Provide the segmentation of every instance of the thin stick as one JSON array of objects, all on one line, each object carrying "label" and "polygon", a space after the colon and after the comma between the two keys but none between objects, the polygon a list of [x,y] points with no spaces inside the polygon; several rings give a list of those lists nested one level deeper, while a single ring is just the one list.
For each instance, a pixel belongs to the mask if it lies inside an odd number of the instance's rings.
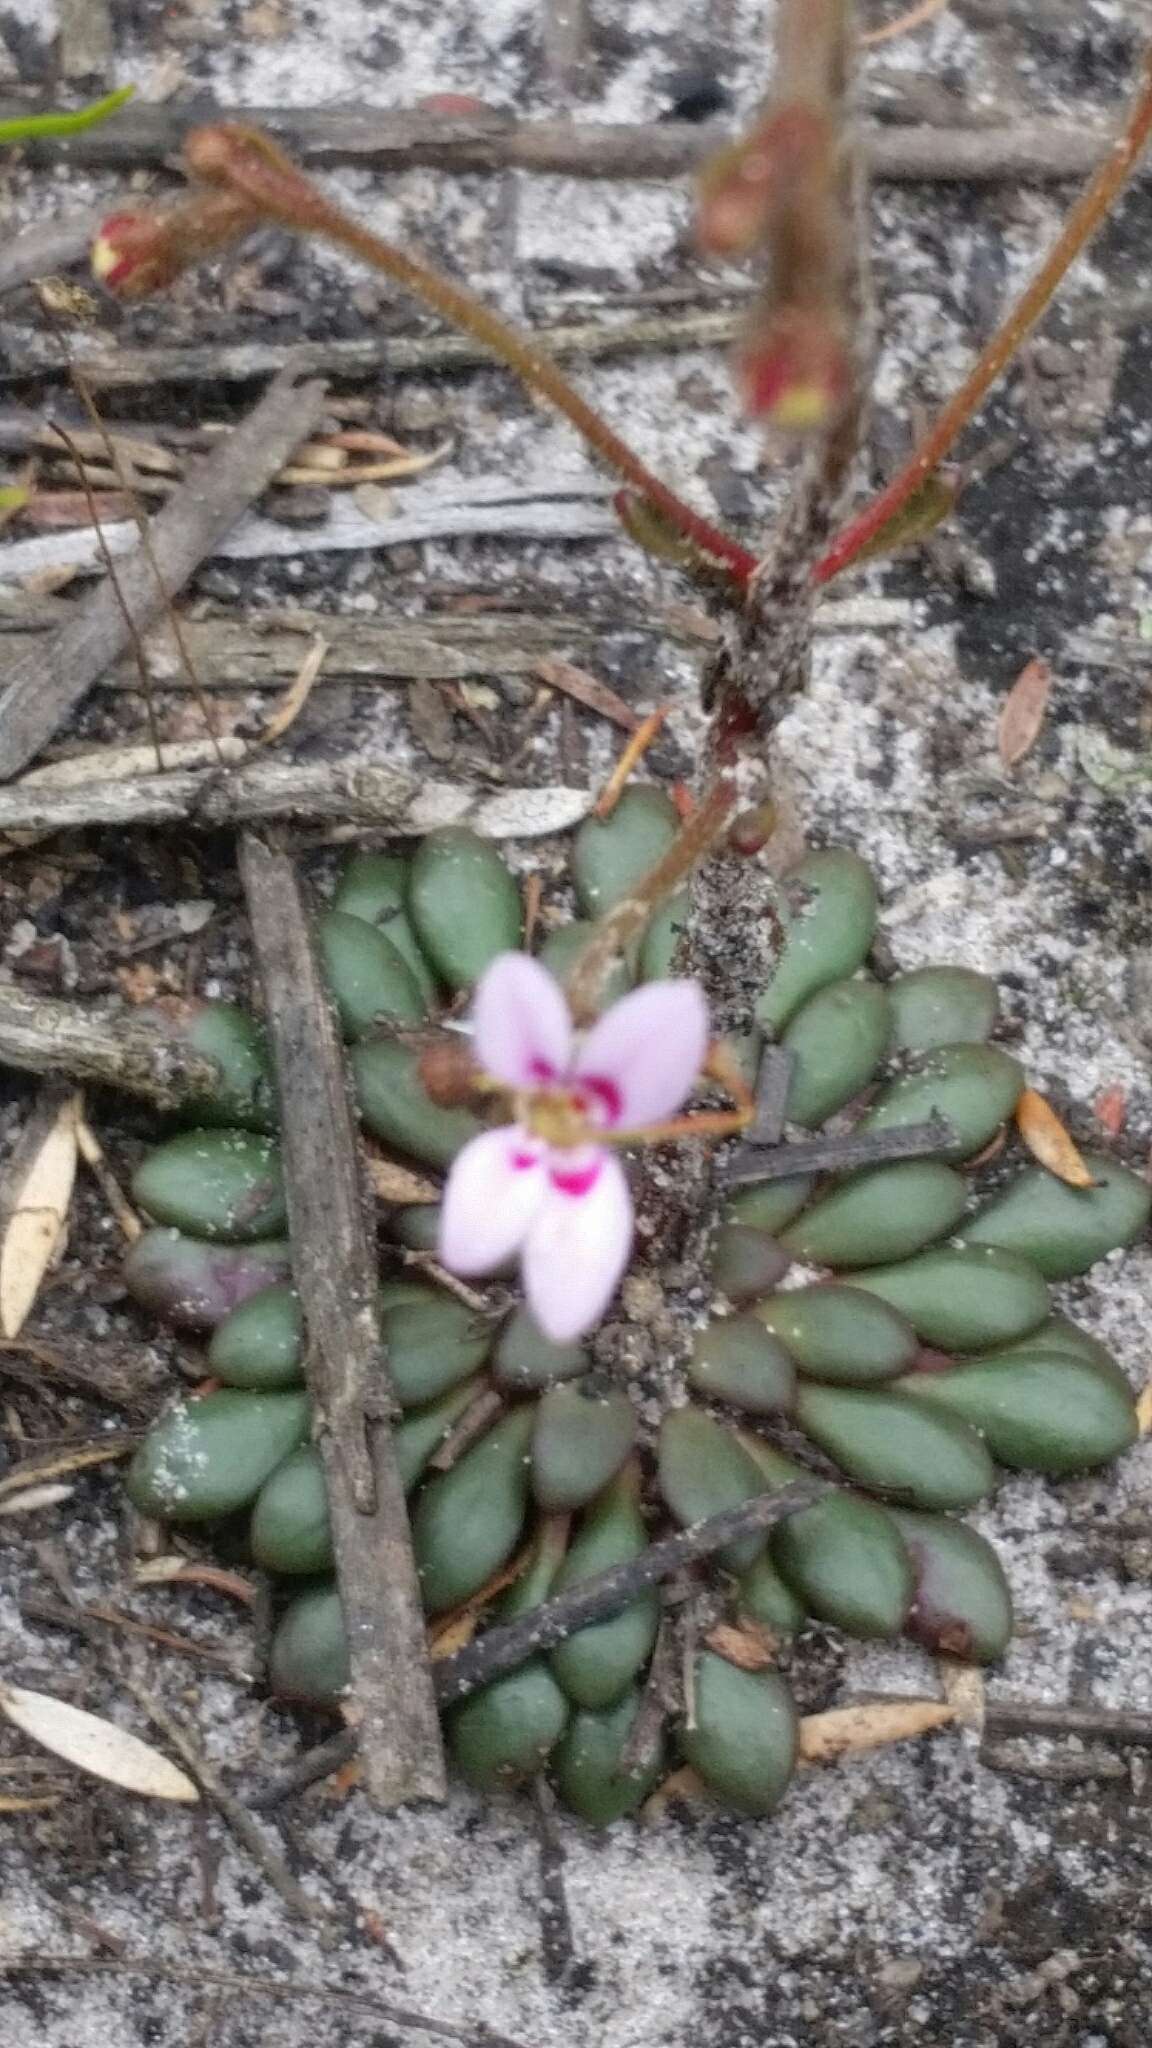
[{"label": "thin stick", "polygon": [[[267,484],[292,448],[314,428],[321,415],[325,388],[319,383],[300,385],[289,374],[275,380],[248,417],[219,448],[190,469],[187,481],[152,525],[152,561],[142,548],[125,559],[119,571],[121,592],[139,629],[148,625],[182,587],[225,532]],[[56,732],[98,678],[125,650],[128,634],[115,592],[106,583],[91,594],[48,644],[17,658],[3,679],[8,684],[0,703],[0,781],[17,774]]]},{"label": "thin stick", "polygon": [[[138,531],[140,543],[159,589],[163,594],[166,623],[176,647],[181,667],[196,700],[219,764],[225,764],[213,711],[209,703],[190,652],[182,621],[168,595],[152,541],[150,521],[142,506],[134,475],[130,473],[123,452],[110,435],[82,370],[69,356],[71,381],[95,432],[99,437],[120,486],[127,496]],[[146,656],[141,646],[141,674],[146,686],[150,723],[153,717],[152,694]],[[80,457],[74,453],[75,466],[82,479],[85,473]],[[106,565],[113,579],[116,573],[109,555]],[[53,423],[58,433],[64,433],[57,423]],[[134,643],[139,640],[133,628]]]},{"label": "thin stick", "polygon": [[130,1244],[134,1242],[143,1234],[143,1225],[128,1201],[95,1133],[82,1113],[77,1120],[76,1131],[79,1154],[91,1173],[121,1233]]},{"label": "thin stick", "polygon": [[175,1654],[212,1665],[245,1686],[252,1686],[254,1673],[240,1664],[234,1653],[220,1647],[201,1643],[160,1626],[144,1622],[113,1607],[89,1604],[79,1609],[45,1600],[29,1598],[21,1601],[19,1610],[24,1618],[65,1629],[75,1629],[83,1633],[85,1623],[99,1624],[114,1630],[144,1638]]},{"label": "thin stick", "polygon": [[537,1828],[540,1893],[538,1905],[541,1940],[542,1975],[548,1984],[564,1983],[578,1963],[570,1911],[564,1881],[565,1849],[557,1823],[555,1796],[544,1777],[539,1776],[533,1780],[532,1790]]},{"label": "thin stick", "polygon": [[354,755],[325,761],[288,761],[260,756],[222,775],[214,766],[63,787],[32,780],[0,792],[0,830],[45,832],[124,825],[172,824],[194,829],[273,819],[308,819],[386,827],[394,835],[415,836],[444,824],[468,823],[488,837],[531,836],[567,829],[583,817],[592,801],[589,792],[568,788],[504,790],[492,794],[447,783],[431,782],[381,764],[375,756]]},{"label": "thin stick", "polygon": [[754,1118],[745,1135],[747,1146],[773,1148],[779,1144],[785,1121],[785,1111],[795,1065],[795,1056],[783,1046],[770,1044],[764,1048],[757,1075],[755,1097],[756,1108]]},{"label": "thin stick", "polygon": [[389,1384],[375,1309],[377,1280],[367,1224],[368,1208],[339,1042],[293,865],[285,853],[248,833],[241,843],[240,861],[277,1074],[294,1278],[308,1335],[305,1371],[314,1404],[332,1523],[337,1577],[349,1644],[358,1745],[370,1794],[385,1807],[446,1795],[446,1780],[403,1489],[380,1397]]},{"label": "thin stick", "polygon": [[[301,161],[318,166],[348,163],[385,172],[426,166],[460,174],[500,175],[510,169],[591,179],[668,181],[697,170],[717,149],[718,131],[714,124],[523,121],[492,107],[461,116],[348,105],[336,108],[231,107],[214,111],[247,127],[266,128]],[[862,137],[878,179],[894,181],[1049,182],[1084,176],[1110,139],[1101,124],[1040,117],[1028,121],[1002,117],[998,126],[863,124]],[[122,109],[114,122],[65,140],[35,139],[23,146],[29,158],[130,171],[169,164],[183,132],[214,113],[199,101],[151,107],[139,102]],[[42,274],[81,259],[96,223],[77,219],[38,232],[52,254],[20,258],[25,276]],[[27,110],[14,102],[3,103],[0,118]],[[28,234],[15,242],[5,259],[11,263]],[[0,291],[9,281],[0,264]]]},{"label": "thin stick", "polygon": [[[435,1693],[441,1708],[469,1694],[584,1627],[617,1614],[640,1593],[745,1536],[759,1533],[817,1500],[830,1490],[828,1482],[808,1478],[771,1493],[764,1493],[648,1547],[639,1558],[590,1577],[516,1621],[495,1629],[434,1666]],[[347,1728],[304,1756],[294,1767],[252,1793],[249,1803],[257,1810],[272,1809],[340,1768],[357,1754],[357,1733]]]},{"label": "thin stick", "polygon": [[948,455],[963,429],[1044,313],[1065,272],[1105,221],[1131,178],[1152,135],[1152,47],[1144,55],[1137,94],[1123,130],[1068,215],[1059,236],[1022,295],[979,356],[960,388],[954,393],[912,455],[891,483],[840,533],[813,573],[820,584],[840,573],[883,528]]},{"label": "thin stick", "polygon": [[[58,422],[52,422],[52,428],[70,454],[88,508],[89,522],[94,529],[109,587],[114,595],[138,674],[151,741],[154,749],[157,769],[163,771],[164,765],[148,658],[141,630],[121,586],[117,564],[108,545],[92,485],[82,459],[66,429]],[[145,542],[141,531],[141,545]]]},{"label": "thin stick", "polygon": [[[391,377],[490,367],[491,353],[467,335],[397,336],[374,333],[360,338],[310,342],[245,341],[240,343],[177,345],[85,352],[82,369],[91,388],[98,391],[189,383],[211,385],[251,382],[291,367],[299,373],[328,374],[344,379]],[[591,361],[651,350],[674,350],[723,345],[737,333],[738,313],[711,309],[672,315],[649,313],[610,325],[604,321],[569,323],[532,331],[535,340],[555,358],[575,357]],[[56,351],[32,345],[0,366],[0,387],[28,379],[59,380],[63,370]]]},{"label": "thin stick", "polygon": [[545,398],[566,417],[597,455],[709,560],[740,581],[746,580],[755,565],[750,553],[695,510],[658,478],[540,348],[536,338],[522,334],[468,289],[439,272],[421,258],[383,239],[330,201],[265,134],[224,121],[217,126],[195,129],[185,140],[185,160],[190,174],[243,200],[267,219],[298,233],[313,234],[350,252],[429,306],[513,370],[532,391]]},{"label": "thin stick", "polygon": [[1133,1709],[1112,1709],[1100,1707],[1056,1706],[1026,1701],[998,1699],[988,1701],[985,1716],[985,1730],[1001,1735],[1066,1736],[1152,1747],[1152,1713]]},{"label": "thin stick", "polygon": [[0,1958],[0,1975],[19,1977],[66,1974],[140,1977],[156,1983],[180,1984],[193,1989],[216,1989],[240,2001],[253,1997],[315,2002],[462,2045],[462,2048],[521,2048],[518,2044],[484,2025],[474,2028],[438,2021],[375,1996],[336,1986],[312,1984],[293,1977],[277,1980],[218,1971],[206,1971],[124,1956],[106,1957],[67,1956],[49,1953],[17,1958]]},{"label": "thin stick", "polygon": [[213,1061],[195,1052],[156,1021],[133,1010],[111,1011],[30,993],[13,984],[0,982],[0,1064],[35,1073],[66,1075],[80,1081],[115,1087],[146,1099],[164,1111],[175,1110],[193,1100],[209,1097],[220,1085],[220,1074]]},{"label": "thin stick", "polygon": [[42,1397],[54,1381],[76,1393],[134,1413],[140,1411],[152,1412],[164,1385],[163,1370],[149,1368],[143,1361],[142,1346],[122,1354],[86,1340],[74,1356],[56,1347],[23,1337],[0,1342],[0,1377],[9,1377]]},{"label": "thin stick", "polygon": [[224,1785],[216,1770],[187,1729],[126,1667],[118,1645],[109,1642],[76,1595],[61,1548],[50,1542],[34,1546],[42,1568],[56,1586],[71,1612],[73,1623],[93,1648],[118,1685],[130,1692],[147,1717],[182,1758],[191,1773],[287,1907],[297,1917],[312,1921],[327,1915],[307,1895],[274,1849],[269,1845],[253,1817]]},{"label": "thin stick", "polygon": [[824,1137],[780,1146],[760,1147],[744,1143],[734,1152],[723,1173],[723,1185],[730,1187],[789,1178],[795,1175],[843,1171],[900,1160],[928,1157],[946,1150],[953,1141],[952,1127],[944,1117],[936,1114],[924,1122],[892,1129]]}]

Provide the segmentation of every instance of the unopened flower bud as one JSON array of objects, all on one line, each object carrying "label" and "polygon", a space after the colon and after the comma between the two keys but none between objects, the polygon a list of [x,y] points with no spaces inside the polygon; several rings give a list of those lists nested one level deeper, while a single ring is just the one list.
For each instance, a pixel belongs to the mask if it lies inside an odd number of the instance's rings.
[{"label": "unopened flower bud", "polygon": [[469,1103],[475,1098],[478,1072],[470,1044],[458,1039],[446,1037],[422,1049],[418,1064],[419,1079],[431,1100],[443,1108],[458,1107]]},{"label": "unopened flower bud", "polygon": [[108,217],[102,224],[92,245],[91,264],[93,275],[110,291],[124,299],[143,298],[170,283],[180,268],[169,239],[166,216],[124,211]]}]

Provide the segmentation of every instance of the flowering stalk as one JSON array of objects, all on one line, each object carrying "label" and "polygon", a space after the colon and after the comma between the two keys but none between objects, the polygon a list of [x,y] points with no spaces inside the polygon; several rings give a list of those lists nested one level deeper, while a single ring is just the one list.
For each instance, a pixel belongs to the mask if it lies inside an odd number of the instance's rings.
[{"label": "flowering stalk", "polygon": [[775,92],[747,138],[725,150],[704,173],[697,236],[705,251],[719,255],[760,254],[768,276],[751,312],[734,361],[748,416],[789,431],[828,430],[852,396],[851,330],[853,322],[849,233],[841,186],[840,117],[848,33],[847,0],[782,0],[777,23]]},{"label": "flowering stalk", "polygon": [[600,920],[567,977],[567,995],[576,1022],[588,1022],[598,1014],[606,980],[618,955],[646,928],[654,910],[682,884],[726,831],[739,802],[735,783],[721,776],[704,795],[669,849],[628,894]]},{"label": "flowering stalk", "polygon": [[1075,204],[1053,246],[1023,294],[976,361],[969,374],[894,480],[840,532],[814,569],[815,582],[824,584],[852,563],[896,521],[909,498],[922,489],[951,450],[961,432],[1043,314],[1067,270],[1105,220],[1130,179],[1152,135],[1152,47],[1143,58],[1140,86],[1124,129]]},{"label": "flowering stalk", "polygon": [[[140,227],[135,245],[124,248],[123,216],[108,224],[97,244],[102,277],[123,295],[138,296],[170,281],[179,271],[265,220],[336,243],[402,286],[490,350],[567,417],[599,456],[645,499],[708,562],[742,585],[755,567],[755,558],[658,479],[544,353],[470,292],[417,257],[374,234],[334,205],[266,134],[234,124],[222,123],[193,130],[185,141],[185,164],[192,176],[217,189],[217,208],[207,198],[193,199],[176,214],[153,220],[150,235]],[[120,221],[119,234],[108,232]]]}]

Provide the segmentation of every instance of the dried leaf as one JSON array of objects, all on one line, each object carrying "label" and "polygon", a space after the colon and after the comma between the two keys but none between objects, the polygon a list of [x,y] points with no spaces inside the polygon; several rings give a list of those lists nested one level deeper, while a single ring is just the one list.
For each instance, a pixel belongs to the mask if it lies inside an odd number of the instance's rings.
[{"label": "dried leaf", "polygon": [[1052,668],[1042,658],[1034,657],[1021,670],[1000,707],[997,719],[997,749],[1001,764],[1006,770],[1015,767],[1030,753],[1043,728],[1053,682]]},{"label": "dried leaf", "polygon": [[49,1480],[128,1455],[136,1448],[137,1438],[122,1435],[108,1438],[100,1443],[81,1445],[49,1457],[27,1460],[0,1479],[0,1500],[21,1491],[28,1486]]},{"label": "dried leaf", "polygon": [[1070,1135],[1048,1101],[1035,1090],[1025,1088],[1016,1105],[1015,1121],[1026,1146],[1036,1159],[1052,1173],[1073,1187],[1088,1188],[1094,1185],[1093,1178]]},{"label": "dried leaf", "polygon": [[1149,1381],[1137,1397],[1135,1407],[1138,1429],[1141,1436],[1152,1434],[1152,1381]]},{"label": "dried leaf", "polygon": [[984,1676],[980,1667],[964,1659],[941,1655],[936,1659],[944,1700],[954,1711],[957,1722],[962,1726],[979,1731],[983,1730],[986,1707],[986,1692]]},{"label": "dried leaf", "polygon": [[13,1515],[55,1505],[70,1497],[74,1490],[69,1484],[47,1483],[42,1485],[32,1486],[0,1502],[0,1515]]},{"label": "dried leaf", "polygon": [[256,1595],[254,1586],[239,1574],[207,1563],[194,1563],[177,1556],[163,1556],[143,1562],[137,1566],[134,1577],[137,1584],[183,1583],[199,1585],[222,1593],[250,1606],[255,1603]]},{"label": "dried leaf", "polygon": [[901,36],[931,21],[947,4],[947,0],[919,0],[919,4],[915,5],[892,21],[881,27],[860,35],[859,40],[862,47],[874,47]]},{"label": "dried leaf", "polygon": [[766,1628],[749,1619],[739,1627],[722,1623],[713,1628],[704,1639],[708,1647],[728,1662],[740,1669],[753,1672],[770,1668],[776,1662],[777,1640]]},{"label": "dried leaf", "polygon": [[276,704],[272,714],[258,738],[258,744],[267,745],[279,740],[292,726],[307,702],[329,650],[329,643],[317,634],[301,663],[294,678]]},{"label": "dried leaf", "polygon": [[104,1781],[140,1795],[190,1803],[199,1801],[200,1792],[191,1778],[154,1747],[107,1720],[46,1694],[0,1683],[0,1712],[23,1733],[57,1756]]},{"label": "dried leaf", "polygon": [[956,1720],[955,1708],[936,1699],[883,1701],[836,1709],[802,1718],[800,1725],[800,1757],[805,1763],[830,1762],[845,1754],[912,1738]]},{"label": "dried leaf", "polygon": [[384,1156],[372,1147],[367,1152],[368,1175],[374,1193],[381,1201],[405,1205],[428,1204],[437,1202],[441,1189],[425,1176]]},{"label": "dried leaf", "polygon": [[469,1599],[438,1622],[430,1634],[428,1653],[431,1660],[436,1661],[451,1655],[471,1642],[483,1610],[497,1594],[516,1581],[527,1567],[532,1553],[528,1545],[497,1572]]},{"label": "dried leaf", "polygon": [[533,673],[544,684],[569,696],[628,732],[635,731],[640,719],[608,685],[561,657],[546,657],[534,665]]},{"label": "dried leaf", "polygon": [[39,1797],[23,1797],[0,1794],[0,1814],[33,1812],[53,1808],[59,1804],[63,1795],[56,1794]]},{"label": "dried leaf", "polygon": [[692,1767],[685,1765],[673,1772],[658,1785],[640,1809],[640,1818],[645,1825],[653,1825],[662,1820],[669,1806],[678,1800],[692,1806],[706,1806],[712,1804],[711,1796],[704,1782]]},{"label": "dried leaf", "polygon": [[451,442],[447,441],[433,450],[418,454],[406,453],[394,458],[358,465],[347,465],[342,451],[309,444],[309,461],[303,465],[297,460],[280,472],[275,481],[280,485],[353,486],[373,485],[423,473],[450,452]]},{"label": "dried leaf", "polygon": [[108,1162],[98,1139],[81,1114],[77,1119],[77,1139],[80,1156],[94,1177],[122,1234],[129,1243],[135,1242],[143,1233],[143,1224],[131,1206]]},{"label": "dried leaf", "polygon": [[61,1100],[54,1091],[46,1100],[44,1109],[35,1113],[6,1177],[0,1233],[0,1335],[9,1339],[17,1336],[36,1298],[39,1288],[63,1237],[76,1174],[78,1152],[76,1127],[81,1098],[73,1093]]},{"label": "dried leaf", "polygon": [[246,741],[225,736],[219,740],[160,741],[161,761],[151,743],[93,749],[31,771],[9,787],[15,791],[34,787],[64,789],[110,781],[120,781],[162,772],[241,763],[251,752]]}]

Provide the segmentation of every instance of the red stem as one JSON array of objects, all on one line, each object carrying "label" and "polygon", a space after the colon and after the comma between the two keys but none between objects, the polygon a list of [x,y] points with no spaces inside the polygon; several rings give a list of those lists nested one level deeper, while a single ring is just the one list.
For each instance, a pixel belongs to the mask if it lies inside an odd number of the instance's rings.
[{"label": "red stem", "polygon": [[842,530],[813,571],[814,580],[821,585],[841,573],[886,526],[949,453],[962,430],[1044,312],[1068,268],[1103,222],[1131,177],[1152,133],[1152,48],[1143,59],[1140,88],[1122,133],[1079,197],[1053,247],[1021,297],[982,352],[960,389],[955,393],[906,464],[889,485]]},{"label": "red stem", "polygon": [[686,504],[650,470],[543,353],[470,292],[408,252],[378,237],[332,204],[265,135],[230,123],[193,131],[185,143],[186,160],[193,174],[232,187],[266,217],[298,231],[311,232],[344,247],[433,307],[447,320],[476,338],[565,414],[593,449],[706,557],[724,567],[737,583],[746,583],[756,566],[756,557]]}]

